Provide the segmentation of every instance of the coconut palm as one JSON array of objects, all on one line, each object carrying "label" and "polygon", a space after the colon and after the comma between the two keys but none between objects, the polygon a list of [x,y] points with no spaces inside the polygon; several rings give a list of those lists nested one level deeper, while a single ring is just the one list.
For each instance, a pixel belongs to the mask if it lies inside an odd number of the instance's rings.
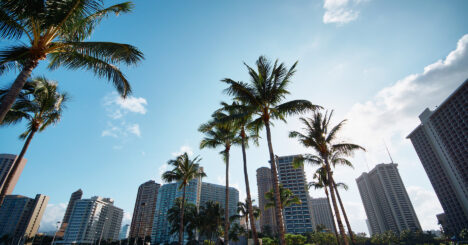
[{"label": "coconut palm", "polygon": [[[184,228],[188,235],[188,240],[193,240],[195,237],[195,232],[197,228],[198,218],[198,211],[196,205],[191,203],[184,203]],[[175,234],[179,232],[180,226],[181,204],[182,201],[181,198],[177,198],[173,206],[168,210],[167,217],[168,222],[171,224],[170,230],[170,234]]]},{"label": "coconut palm", "polygon": [[279,119],[285,121],[286,116],[292,115],[304,112],[308,110],[314,110],[319,107],[306,100],[295,100],[284,102],[285,96],[289,94],[287,87],[291,83],[291,79],[295,72],[296,62],[288,69],[283,63],[279,64],[277,60],[273,65],[264,56],[260,56],[256,63],[256,70],[245,64],[248,70],[250,78],[250,83],[235,81],[229,78],[221,80],[229,85],[225,92],[235,98],[233,99],[251,107],[254,117],[253,123],[264,126],[266,130],[273,184],[276,205],[275,209],[280,245],[285,245],[285,233],[284,224],[280,207],[280,194],[278,178],[271,135],[271,130],[272,120]]},{"label": "coconut palm", "polygon": [[356,150],[366,150],[357,144],[342,142],[337,139],[338,133],[342,128],[346,120],[342,121],[330,129],[330,121],[334,111],[324,113],[317,111],[313,113],[312,118],[299,118],[305,126],[304,130],[304,134],[297,131],[290,132],[289,136],[292,138],[297,138],[298,140],[303,146],[312,148],[317,155],[312,154],[308,154],[301,157],[298,157],[296,161],[305,161],[312,164],[322,166],[326,171],[328,186],[339,230],[343,241],[345,245],[348,245],[348,242],[337,204],[335,195],[336,189],[333,184],[334,182],[332,168],[332,166],[338,163],[347,165],[348,161],[344,157],[353,155]]},{"label": "coconut palm", "polygon": [[[301,204],[301,200],[296,196],[294,195],[292,191],[286,188],[285,188],[280,184],[280,199],[281,201],[280,206],[281,210],[292,205],[297,204]],[[265,197],[267,201],[265,208],[271,208],[276,206],[275,198],[274,189],[273,189],[268,192],[265,193]]]},{"label": "coconut palm", "polygon": [[224,225],[224,242],[226,245],[229,244],[229,224],[230,226],[229,217],[229,170],[230,150],[233,145],[239,144],[240,141],[238,135],[239,128],[235,125],[231,123],[225,123],[221,124],[216,120],[221,117],[220,113],[216,112],[213,115],[213,119],[207,123],[200,125],[199,131],[204,133],[205,135],[200,144],[200,149],[207,148],[212,148],[223,147],[223,149],[220,153],[223,157],[225,164],[225,179],[226,183],[225,188],[225,205],[224,212],[225,210]]},{"label": "coconut palm", "polygon": [[171,182],[175,181],[180,183],[178,188],[183,189],[183,193],[182,200],[180,203],[180,210],[179,237],[179,244],[182,245],[183,244],[184,224],[184,211],[186,191],[186,187],[191,180],[202,177],[205,177],[206,175],[200,167],[199,162],[202,160],[198,156],[192,159],[191,160],[187,153],[184,153],[175,159],[168,161],[168,165],[173,167],[173,169],[162,174],[162,179],[166,182]]},{"label": "coconut palm", "polygon": [[246,149],[250,140],[253,140],[256,145],[258,145],[258,133],[260,125],[256,125],[252,120],[253,112],[252,108],[245,104],[234,102],[229,104],[222,102],[221,107],[217,112],[217,123],[222,124],[232,124],[239,128],[239,136],[241,140],[240,142],[242,151],[243,160],[244,182],[245,180],[246,193],[247,197],[245,202],[246,206],[246,211],[250,214],[245,216],[250,219],[253,240],[255,245],[259,245],[260,244],[255,224],[255,211],[252,205],[252,200],[251,196],[247,165]]},{"label": "coconut palm", "polygon": [[[246,224],[246,225],[248,231],[249,225],[251,226],[252,226],[252,222],[249,224],[249,220],[254,220],[255,223],[255,221],[260,215],[260,210],[258,207],[254,207],[252,217],[253,215],[253,219],[251,219],[250,215],[248,202],[247,197],[245,201],[246,202],[238,202],[237,209],[237,214],[230,218],[240,219],[244,219]],[[255,200],[251,201],[254,202],[254,201]]]},{"label": "coconut palm", "polygon": [[[66,93],[62,93],[58,90],[57,83],[49,80],[44,77],[38,77],[28,81],[26,87],[10,109],[1,125],[9,125],[18,123],[23,120],[27,121],[27,130],[20,135],[20,139],[26,139],[21,151],[11,168],[1,189],[0,196],[0,206],[3,200],[15,174],[18,169],[19,164],[22,160],[30,144],[32,139],[37,132],[42,132],[51,125],[54,125],[60,121],[64,108],[69,97]],[[8,94],[10,90],[0,90],[0,99]]]},{"label": "coconut palm", "polygon": [[105,42],[83,41],[89,38],[99,23],[105,18],[112,14],[128,13],[133,9],[133,3],[125,2],[106,7],[103,0],[1,0],[0,5],[0,38],[16,41],[15,45],[0,49],[0,75],[4,72],[17,69],[20,71],[9,91],[4,97],[0,104],[0,123],[1,123],[33,71],[38,65],[40,61],[49,58],[48,68],[53,70],[63,66],[73,70],[78,69],[92,70],[97,77],[104,77],[113,83],[119,93],[124,97],[131,92],[130,84],[125,76],[117,66],[121,64],[134,65],[143,59],[143,54],[136,48],[127,44]]},{"label": "coconut palm", "polygon": [[218,238],[218,232],[219,228],[222,224],[222,218],[224,211],[218,202],[207,201],[204,205],[200,207],[199,215],[200,219],[200,233],[209,239],[209,244],[213,244],[212,243],[213,238]]}]

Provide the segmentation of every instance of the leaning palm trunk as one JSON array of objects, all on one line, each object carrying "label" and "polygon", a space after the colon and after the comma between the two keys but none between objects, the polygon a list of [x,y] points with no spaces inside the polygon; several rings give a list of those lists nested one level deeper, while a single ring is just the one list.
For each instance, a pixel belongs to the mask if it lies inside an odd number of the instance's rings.
[{"label": "leaning palm trunk", "polygon": [[225,204],[225,215],[224,234],[224,244],[227,245],[229,244],[229,147],[226,147],[226,153],[225,151],[226,157],[226,177]]},{"label": "leaning palm trunk", "polygon": [[335,219],[333,216],[332,207],[331,209],[330,199],[328,191],[327,186],[324,186],[325,193],[327,198],[328,205],[330,212],[330,213],[332,216],[333,225],[335,236],[337,240],[337,244],[339,245],[340,243],[340,241],[338,233],[336,224]]},{"label": "leaning palm trunk", "polygon": [[354,235],[352,231],[351,226],[350,224],[343,204],[336,184],[334,180],[333,182],[333,185],[335,189],[338,200],[344,217],[346,224],[348,228],[349,235],[351,240],[351,242],[353,245],[356,243],[355,240]]},{"label": "leaning palm trunk", "polygon": [[[243,131],[241,132],[242,142],[242,147],[243,161],[244,175],[246,188],[247,198],[248,217],[250,220],[250,224],[252,233],[252,237],[255,245],[259,245],[258,234],[257,234],[253,212],[252,202],[251,198],[249,182],[247,167],[247,163],[245,145],[245,132]],[[248,230],[248,225],[247,228]]]},{"label": "leaning palm trunk", "polygon": [[272,174],[275,204],[275,212],[277,221],[279,240],[279,245],[286,245],[285,240],[285,231],[284,227],[282,211],[281,206],[280,194],[276,164],[275,158],[272,145],[271,133],[270,128],[269,121],[265,119],[265,125],[270,158],[271,174]]},{"label": "leaning palm trunk", "polygon": [[339,230],[344,244],[347,245],[349,245],[341,218],[338,207],[335,195],[335,192],[332,183],[333,183],[333,179],[330,166],[329,165],[328,160],[326,163],[327,173],[329,181],[328,185],[330,190],[330,193],[334,209],[338,225]]},{"label": "leaning palm trunk", "polygon": [[11,169],[8,173],[3,186],[0,193],[0,206],[1,206],[7,193],[7,191],[19,166],[19,164],[22,160],[23,159],[26,152],[35,133],[37,132],[37,128],[33,128],[28,136],[22,149],[18,157],[14,163],[13,164]]},{"label": "leaning palm trunk", "polygon": [[38,66],[38,60],[31,60],[25,64],[20,73],[17,77],[9,90],[3,99],[0,104],[0,124],[2,123],[6,115],[11,108],[13,104],[23,88],[31,74],[33,69]]},{"label": "leaning palm trunk", "polygon": [[183,189],[183,198],[181,202],[180,212],[180,216],[179,233],[179,244],[182,245],[183,245],[184,229],[183,220],[184,222],[184,218],[185,200],[186,191],[186,187],[184,184]]}]

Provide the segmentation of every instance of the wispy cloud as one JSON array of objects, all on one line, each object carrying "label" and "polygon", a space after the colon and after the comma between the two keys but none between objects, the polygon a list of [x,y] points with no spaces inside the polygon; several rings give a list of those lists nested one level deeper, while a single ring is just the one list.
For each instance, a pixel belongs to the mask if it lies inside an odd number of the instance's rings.
[{"label": "wispy cloud", "polygon": [[114,92],[109,94],[103,98],[103,106],[105,109],[108,117],[107,126],[101,133],[101,136],[105,137],[122,138],[126,138],[130,136],[134,136],[141,137],[141,133],[140,124],[132,122],[127,122],[126,115],[130,113],[135,114],[145,115],[147,112],[146,105],[147,107],[147,102],[145,98],[140,97],[136,97],[130,96],[124,99],[116,93]]},{"label": "wispy cloud", "polygon": [[360,11],[359,13],[358,6],[366,0],[325,0],[323,7],[325,10],[323,17],[323,22],[326,24],[334,23],[337,24],[344,24],[355,20],[359,17]]},{"label": "wispy cloud", "polygon": [[178,156],[184,153],[186,153],[190,156],[194,155],[193,154],[193,150],[190,146],[186,145],[182,145],[184,146],[181,146],[178,152],[174,152],[170,154],[173,156]]},{"label": "wispy cloud", "polygon": [[423,228],[433,228],[438,227],[437,220],[435,218],[435,214],[442,213],[443,211],[436,195],[432,190],[428,190],[418,186],[410,186],[406,189],[411,200],[416,213],[420,223]]}]

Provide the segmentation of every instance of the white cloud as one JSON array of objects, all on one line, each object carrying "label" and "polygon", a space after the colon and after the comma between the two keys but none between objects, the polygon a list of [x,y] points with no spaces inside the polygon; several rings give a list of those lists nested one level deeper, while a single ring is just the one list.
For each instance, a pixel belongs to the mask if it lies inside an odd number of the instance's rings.
[{"label": "white cloud", "polygon": [[128,132],[133,134],[139,137],[141,136],[141,134],[139,124],[129,124],[131,125],[127,125],[127,130]]},{"label": "white cloud", "polygon": [[62,221],[67,205],[66,203],[60,203],[58,204],[48,204],[41,220],[40,227],[39,231],[44,232],[53,231],[57,229],[56,225],[57,221]]},{"label": "white cloud", "polygon": [[123,137],[127,137],[131,135],[135,135],[136,136],[141,137],[141,133],[140,129],[139,124],[136,123],[130,124],[124,121],[122,121],[117,125],[111,122],[108,122],[107,128],[102,131],[101,136],[106,137],[111,137],[116,138]]},{"label": "white cloud", "polygon": [[377,162],[384,157],[387,158],[383,142],[384,139],[391,147],[391,151],[396,152],[402,147],[411,147],[409,141],[404,138],[419,124],[418,115],[427,107],[431,108],[438,105],[464,81],[468,78],[468,35],[464,35],[458,42],[456,49],[449,53],[447,57],[425,67],[423,73],[413,74],[408,76],[398,81],[394,84],[379,91],[375,97],[368,101],[353,105],[350,111],[346,116],[349,120],[349,124],[344,129],[344,134],[358,143],[364,146],[369,152],[368,156],[372,162]]},{"label": "white cloud", "polygon": [[122,226],[126,224],[130,224],[132,219],[132,213],[125,211],[124,212],[124,213],[122,221]]},{"label": "white cloud", "polygon": [[104,97],[103,102],[104,106],[105,106],[108,113],[109,117],[116,119],[123,117],[125,113],[131,112],[139,114],[146,114],[147,110],[146,108],[147,102],[145,98],[141,97],[137,97],[129,96],[125,99],[120,96],[115,92],[114,92]]},{"label": "white cloud", "polygon": [[194,155],[193,154],[193,151],[191,147],[187,145],[182,145],[184,146],[181,146],[178,152],[174,152],[170,154],[175,157],[180,155],[184,153],[186,153],[190,156]]},{"label": "white cloud", "polygon": [[423,230],[429,230],[433,229],[438,230],[439,228],[435,215],[443,212],[442,208],[435,193],[431,189],[431,191],[418,186],[410,186],[406,189],[411,200],[416,213]]},{"label": "white cloud", "polygon": [[357,9],[358,5],[365,1],[361,0],[325,0],[323,6],[325,10],[323,18],[323,22],[326,24],[333,23],[340,24],[344,24],[356,20],[359,16],[359,12]]}]

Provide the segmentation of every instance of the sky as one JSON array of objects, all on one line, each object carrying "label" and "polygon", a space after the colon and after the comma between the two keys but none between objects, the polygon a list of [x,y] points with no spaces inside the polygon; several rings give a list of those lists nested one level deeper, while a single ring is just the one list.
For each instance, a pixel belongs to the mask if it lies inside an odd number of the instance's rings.
[{"label": "sky", "polygon": [[[289,65],[299,60],[297,71],[289,88],[291,94],[287,99],[305,99],[334,111],[333,123],[348,119],[341,135],[343,140],[360,144],[368,150],[364,153],[357,153],[352,160],[355,168],[339,168],[335,170],[336,179],[349,185],[349,190],[341,193],[354,231],[368,233],[365,213],[355,180],[360,174],[373,168],[377,163],[390,163],[385,144],[398,168],[423,229],[438,229],[435,214],[442,213],[442,209],[425,172],[407,136],[419,123],[418,116],[425,108],[434,109],[468,77],[468,36],[467,1],[416,0],[412,1],[357,0],[235,1],[144,1],[138,0],[132,13],[108,18],[98,27],[90,40],[129,43],[142,50],[146,59],[135,67],[122,67],[133,87],[133,94],[124,100],[118,96],[111,84],[87,71],[59,69],[52,72],[46,69],[46,60],[32,74],[58,81],[60,88],[72,96],[60,123],[35,136],[25,157],[29,160],[13,193],[32,197],[38,193],[48,195],[50,200],[41,223],[41,231],[53,230],[55,221],[61,221],[71,193],[81,187],[85,199],[95,195],[114,198],[116,206],[125,210],[123,224],[130,224],[138,186],[151,178],[162,184],[160,175],[168,169],[166,162],[184,151],[194,156],[200,155],[207,177],[204,181],[224,184],[224,164],[218,150],[198,149],[202,134],[197,131],[199,125],[207,121],[222,101],[229,101],[229,97],[221,91],[226,87],[219,81],[226,77],[241,81],[249,81],[244,62],[252,66],[261,54]],[[288,137],[288,132],[303,128],[297,118],[305,115],[288,117],[288,123],[276,122],[272,130],[273,148],[278,156],[312,152]],[[247,150],[248,168],[253,198],[258,200],[255,173],[256,168],[268,165],[268,152],[263,131],[261,145]],[[24,143],[17,137],[26,129],[24,124],[0,128],[0,152],[18,154]],[[246,197],[240,148],[232,148],[230,185],[239,190],[241,198]],[[1,77],[0,86],[8,86],[17,74],[9,73]],[[306,174],[310,182],[313,168],[307,165]],[[321,191],[310,191],[313,197],[325,196]],[[2,39],[0,47],[13,44]]]}]

